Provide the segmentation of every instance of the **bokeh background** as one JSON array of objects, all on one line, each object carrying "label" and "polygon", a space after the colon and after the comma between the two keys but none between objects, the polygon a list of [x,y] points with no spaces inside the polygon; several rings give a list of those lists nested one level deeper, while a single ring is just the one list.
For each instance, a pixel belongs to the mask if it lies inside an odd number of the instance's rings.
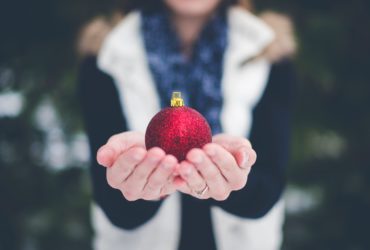
[{"label": "bokeh background", "polygon": [[[89,155],[78,103],[75,92],[79,59],[75,52],[75,43],[80,27],[96,15],[109,15],[114,10],[122,7],[125,1],[73,0],[4,0],[0,7],[0,250],[57,250],[61,249],[76,250],[91,249],[92,230],[89,221],[89,202],[91,197],[87,167]],[[370,62],[370,0],[279,0],[259,0],[255,2],[258,11],[269,9],[280,11],[291,16],[295,22],[299,51],[296,60],[298,77],[292,146],[292,155],[288,171],[289,184],[286,191],[287,216],[283,249],[292,250],[318,249],[323,250],[333,249],[360,250],[370,249]]]}]

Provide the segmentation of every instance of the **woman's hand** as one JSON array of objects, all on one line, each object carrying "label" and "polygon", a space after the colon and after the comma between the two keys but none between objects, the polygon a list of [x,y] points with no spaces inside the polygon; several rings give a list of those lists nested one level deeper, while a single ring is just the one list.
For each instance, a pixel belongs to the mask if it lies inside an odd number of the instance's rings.
[{"label": "woman's hand", "polygon": [[231,192],[236,190],[240,190],[246,185],[248,176],[252,166],[256,160],[256,154],[249,141],[243,138],[221,134],[213,137],[213,142],[204,146],[203,149],[193,149],[188,153],[185,161],[181,162],[177,170],[182,178],[176,180],[175,184],[179,190],[200,199],[205,199],[212,198],[219,201],[227,199]]},{"label": "woman's hand", "polygon": [[130,201],[134,201],[139,199],[152,200],[156,200],[165,195],[167,195],[176,191],[171,180],[174,170],[178,164],[177,160],[174,156],[168,155],[160,148],[153,148],[147,151],[144,142],[144,135],[138,132],[125,132],[111,137],[106,144],[99,149],[97,155],[97,160],[100,165],[107,167],[107,182],[112,187],[120,190],[125,198]]}]

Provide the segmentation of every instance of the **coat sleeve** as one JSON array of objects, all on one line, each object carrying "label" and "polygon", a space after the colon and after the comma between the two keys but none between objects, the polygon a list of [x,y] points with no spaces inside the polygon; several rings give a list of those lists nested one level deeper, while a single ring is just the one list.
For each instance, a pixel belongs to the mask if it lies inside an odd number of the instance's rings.
[{"label": "coat sleeve", "polygon": [[98,164],[96,160],[96,154],[99,147],[106,143],[110,136],[127,130],[126,122],[120,102],[118,93],[112,78],[98,69],[95,56],[83,60],[80,65],[77,92],[81,105],[85,126],[89,141],[91,156],[91,162],[90,171],[91,175],[94,201],[100,206],[112,224],[124,229],[133,229],[143,224],[153,217],[161,205],[161,201],[150,202],[146,201],[140,201],[130,202],[125,199],[119,190],[113,189],[107,184],[106,177],[106,169]]},{"label": "coat sleeve", "polygon": [[251,218],[259,218],[265,215],[274,205],[279,199],[283,191],[285,184],[285,168],[288,163],[291,126],[293,87],[296,80],[292,62],[288,61],[284,61],[273,66],[271,70],[267,86],[264,94],[261,100],[253,112],[253,123],[250,136],[250,140],[257,154],[257,160],[250,173],[246,187],[239,191],[233,192],[226,201],[212,203],[231,213],[242,217]]}]

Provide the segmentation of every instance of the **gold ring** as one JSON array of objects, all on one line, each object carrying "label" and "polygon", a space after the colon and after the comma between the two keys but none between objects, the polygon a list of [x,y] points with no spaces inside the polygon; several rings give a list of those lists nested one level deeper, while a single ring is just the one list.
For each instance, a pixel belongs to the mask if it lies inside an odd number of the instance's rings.
[{"label": "gold ring", "polygon": [[198,197],[202,197],[208,190],[209,188],[207,184],[204,189],[200,191],[194,191]]}]

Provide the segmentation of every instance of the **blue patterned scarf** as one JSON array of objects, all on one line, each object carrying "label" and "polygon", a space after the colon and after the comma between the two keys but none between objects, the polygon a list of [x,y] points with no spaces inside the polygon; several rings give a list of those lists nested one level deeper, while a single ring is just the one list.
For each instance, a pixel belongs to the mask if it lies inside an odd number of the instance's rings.
[{"label": "blue patterned scarf", "polygon": [[227,28],[226,13],[220,11],[210,20],[201,33],[193,48],[191,59],[185,57],[181,52],[179,39],[170,22],[168,14],[165,10],[150,13],[142,12],[142,32],[149,65],[152,74],[154,78],[157,89],[160,96],[162,108],[168,106],[173,91],[181,91],[186,105],[199,111],[208,121],[214,134],[222,132],[220,121],[220,114],[222,103],[221,82],[223,70],[223,62],[225,49],[227,45]]}]

